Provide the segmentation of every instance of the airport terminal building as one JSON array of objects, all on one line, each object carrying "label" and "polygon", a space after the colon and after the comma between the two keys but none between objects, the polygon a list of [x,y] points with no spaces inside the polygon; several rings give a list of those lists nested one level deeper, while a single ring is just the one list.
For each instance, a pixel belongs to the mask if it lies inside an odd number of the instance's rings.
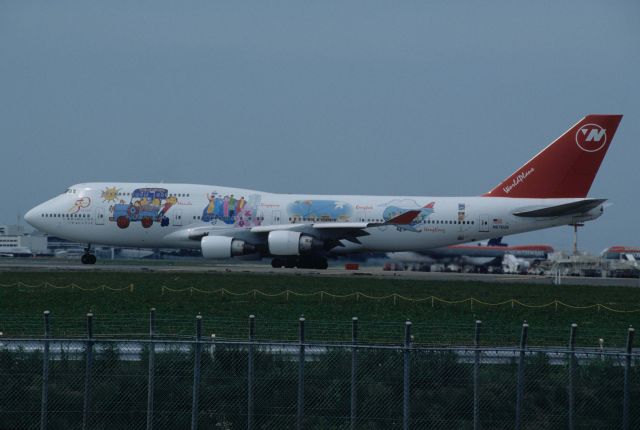
[{"label": "airport terminal building", "polygon": [[10,257],[49,254],[47,237],[37,232],[30,234],[24,232],[24,227],[20,225],[0,225],[0,256]]}]

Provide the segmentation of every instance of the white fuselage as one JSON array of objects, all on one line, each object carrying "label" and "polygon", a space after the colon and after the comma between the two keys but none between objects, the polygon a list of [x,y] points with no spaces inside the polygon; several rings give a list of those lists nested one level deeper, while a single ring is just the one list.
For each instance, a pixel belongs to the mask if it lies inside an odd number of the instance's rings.
[{"label": "white fuselage", "polygon": [[203,226],[214,227],[228,236],[258,227],[279,226],[284,229],[294,225],[311,226],[315,223],[383,223],[393,215],[404,210],[417,210],[434,203],[410,225],[380,225],[366,228],[357,241],[344,240],[330,252],[417,251],[454,244],[475,241],[595,219],[602,214],[602,205],[583,214],[539,218],[521,217],[512,214],[518,210],[573,202],[582,199],[530,199],[487,197],[444,197],[275,194],[251,190],[205,185],[117,183],[87,183],[73,186],[64,193],[32,209],[24,218],[39,230],[73,241],[121,247],[175,248],[200,248],[200,241],[190,239],[184,232]]}]

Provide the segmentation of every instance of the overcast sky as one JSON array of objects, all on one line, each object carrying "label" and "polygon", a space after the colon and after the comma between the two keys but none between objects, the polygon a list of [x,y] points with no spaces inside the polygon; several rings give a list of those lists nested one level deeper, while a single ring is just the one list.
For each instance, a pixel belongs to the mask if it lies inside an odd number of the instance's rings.
[{"label": "overcast sky", "polygon": [[[595,253],[612,244],[640,245],[638,189],[640,185],[640,1],[360,1],[273,2],[199,1],[0,1],[0,223],[16,223],[16,216],[76,183],[90,181],[158,181],[236,186],[275,192],[344,194],[477,195],[489,190],[587,113],[620,113],[625,115],[589,195],[608,198],[615,204],[598,220],[581,230],[581,246]],[[572,229],[567,227],[509,238],[510,243],[547,243],[566,250],[571,247]]]}]

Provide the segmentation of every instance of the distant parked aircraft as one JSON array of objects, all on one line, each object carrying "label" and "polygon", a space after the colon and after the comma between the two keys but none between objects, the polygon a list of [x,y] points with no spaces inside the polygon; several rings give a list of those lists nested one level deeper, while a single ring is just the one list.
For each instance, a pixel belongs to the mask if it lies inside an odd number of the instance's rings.
[{"label": "distant parked aircraft", "polygon": [[614,246],[602,250],[601,256],[606,259],[624,261],[640,267],[640,247]]},{"label": "distant parked aircraft", "polygon": [[446,266],[453,265],[459,267],[470,266],[480,272],[489,266],[498,267],[502,266],[505,255],[509,255],[520,261],[532,262],[546,260],[549,254],[554,252],[553,247],[546,245],[524,245],[510,246],[501,242],[501,237],[486,244],[480,244],[454,245],[426,250],[419,252],[396,252],[386,254],[391,260],[406,263],[416,263],[422,265],[442,264]]}]

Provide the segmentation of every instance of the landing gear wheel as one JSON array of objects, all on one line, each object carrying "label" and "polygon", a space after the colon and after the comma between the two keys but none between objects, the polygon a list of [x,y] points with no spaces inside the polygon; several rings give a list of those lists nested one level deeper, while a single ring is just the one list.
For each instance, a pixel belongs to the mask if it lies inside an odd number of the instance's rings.
[{"label": "landing gear wheel", "polygon": [[297,264],[297,268],[308,269],[315,269],[324,270],[328,268],[328,262],[326,258],[322,256],[314,255],[307,255],[299,257]]},{"label": "landing gear wheel", "polygon": [[284,263],[283,263],[282,259],[278,258],[274,258],[273,260],[272,258],[271,266],[274,268],[279,268],[283,267]]},{"label": "landing gear wheel", "polygon": [[95,255],[86,253],[87,254],[83,254],[81,258],[81,263],[84,264],[95,264],[97,260],[96,256]]},{"label": "landing gear wheel", "polygon": [[298,264],[298,268],[307,269],[311,269],[315,268],[314,265],[314,257],[312,256],[300,256],[299,259]]},{"label": "landing gear wheel", "polygon": [[298,259],[294,257],[290,257],[284,260],[284,267],[287,268],[295,268],[298,263]]},{"label": "landing gear wheel", "polygon": [[316,257],[314,262],[314,267],[317,269],[322,270],[326,270],[328,267],[328,262],[327,258],[323,257]]}]

